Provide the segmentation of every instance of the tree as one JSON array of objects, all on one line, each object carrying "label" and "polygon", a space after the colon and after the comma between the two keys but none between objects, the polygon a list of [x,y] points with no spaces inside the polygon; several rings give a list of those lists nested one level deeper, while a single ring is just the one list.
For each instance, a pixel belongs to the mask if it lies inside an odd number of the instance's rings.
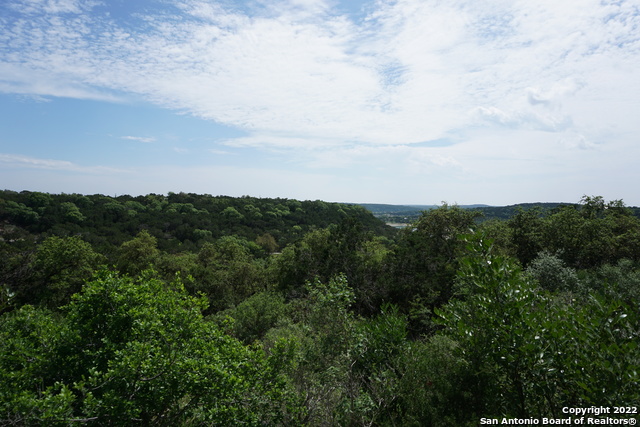
[{"label": "tree", "polygon": [[537,255],[542,249],[542,236],[544,229],[544,224],[540,208],[534,208],[526,210],[518,208],[513,216],[506,222],[511,233],[511,244],[513,247],[515,257],[526,267]]},{"label": "tree", "polygon": [[555,292],[562,291],[578,291],[579,280],[575,270],[565,265],[564,261],[555,255],[543,250],[529,265],[526,270],[540,285],[544,289]]},{"label": "tree", "polygon": [[72,202],[64,202],[60,204],[61,213],[62,211],[63,220],[68,222],[77,223],[83,222],[85,220],[85,216],[81,213],[78,207]]},{"label": "tree", "polygon": [[61,237],[53,236],[44,240],[37,248],[26,270],[26,274],[10,285],[15,294],[16,304],[30,304],[41,305],[54,309],[69,303],[72,295],[80,291],[84,282],[89,279],[104,261],[104,257],[93,250],[90,244],[77,237]]},{"label": "tree", "polygon": [[278,247],[275,239],[272,235],[268,233],[264,233],[256,238],[256,243],[264,249],[268,253],[272,253],[277,251]]},{"label": "tree", "polygon": [[244,216],[235,208],[230,206],[226,208],[221,212],[221,215],[229,221],[229,223],[234,223],[244,219]]},{"label": "tree", "polygon": [[58,369],[62,366],[58,357],[58,349],[63,345],[64,335],[68,333],[66,319],[54,316],[47,310],[28,305],[0,316],[0,425],[62,425],[64,419],[72,419],[74,397],[68,386],[60,381]]},{"label": "tree", "polygon": [[585,269],[613,263],[624,258],[640,260],[640,222],[620,200],[606,202],[599,196],[592,197],[584,196],[579,206],[565,206],[550,215],[546,221],[543,247],[551,252],[557,253],[569,266],[580,269]]},{"label": "tree", "polygon": [[250,349],[223,333],[212,323],[204,321],[201,312],[205,305],[204,300],[188,296],[179,282],[169,284],[144,276],[136,280],[103,271],[78,294],[69,306],[67,317],[57,320],[47,313],[28,306],[0,318],[0,402],[2,423],[65,425],[74,422],[94,422],[101,425],[221,425],[294,423],[299,408],[290,392],[282,372],[288,362],[286,356],[276,347],[269,358],[258,348]]},{"label": "tree", "polygon": [[197,262],[192,271],[195,280],[189,289],[195,292],[202,292],[209,298],[210,304],[209,312],[215,312],[235,306],[253,294],[266,289],[266,273],[262,263],[254,259],[250,249],[258,248],[257,244],[232,236],[227,236],[212,243],[205,243],[200,250],[197,257]]},{"label": "tree", "polygon": [[450,299],[458,265],[458,258],[464,249],[464,244],[459,237],[470,232],[474,227],[476,219],[481,213],[443,204],[441,207],[424,212],[417,222],[406,228],[400,234],[393,262],[391,300],[408,311],[411,302],[419,300],[429,307],[440,305]]},{"label": "tree", "polygon": [[17,224],[22,225],[34,224],[40,219],[40,215],[27,206],[22,203],[18,203],[11,200],[7,201],[0,199],[0,215],[9,219]]},{"label": "tree", "polygon": [[119,255],[117,263],[117,267],[120,272],[133,276],[137,275],[147,269],[152,268],[156,260],[159,255],[159,251],[157,247],[157,239],[146,230],[142,230],[135,238],[122,244],[119,249]]},{"label": "tree", "polygon": [[224,321],[230,317],[233,321],[229,328],[232,335],[246,344],[251,344],[263,338],[268,331],[283,322],[287,314],[288,309],[281,294],[265,291],[251,296],[240,303],[235,307],[221,312],[216,316]]}]

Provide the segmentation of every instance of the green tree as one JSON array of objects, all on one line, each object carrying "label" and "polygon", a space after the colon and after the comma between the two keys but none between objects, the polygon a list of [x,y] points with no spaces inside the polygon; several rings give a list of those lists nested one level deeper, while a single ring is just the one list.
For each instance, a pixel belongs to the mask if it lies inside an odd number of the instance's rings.
[{"label": "green tree", "polygon": [[232,335],[246,344],[251,344],[263,338],[268,331],[273,328],[284,322],[288,314],[288,308],[281,294],[265,291],[251,296],[240,303],[235,307],[218,313],[217,318],[222,319],[232,318],[233,322],[229,328]]},{"label": "green tree", "polygon": [[105,260],[103,256],[95,252],[89,244],[78,237],[61,237],[53,236],[46,239],[38,246],[29,263],[24,276],[18,278],[11,286],[17,304],[29,304],[42,305],[52,309],[68,304],[72,295],[80,291],[84,282],[92,277],[94,273]]},{"label": "green tree", "polygon": [[470,232],[475,227],[475,220],[481,213],[465,210],[459,207],[443,204],[441,207],[424,212],[417,222],[406,228],[400,234],[393,262],[392,277],[391,300],[407,311],[413,302],[419,301],[428,308],[442,304],[450,299],[458,267],[458,260],[465,248],[459,237]]},{"label": "green tree", "polygon": [[390,252],[387,247],[388,243],[387,239],[376,237],[367,230],[358,218],[346,215],[339,223],[326,228],[309,232],[297,243],[286,247],[275,258],[271,266],[273,276],[279,290],[290,296],[300,295],[304,284],[317,278],[321,281],[327,281],[339,274],[344,274],[357,295],[356,310],[363,313],[375,313],[387,294],[382,280],[389,263]]},{"label": "green tree", "polygon": [[64,425],[66,420],[72,419],[74,396],[67,385],[62,382],[58,370],[61,365],[57,350],[63,346],[64,337],[68,332],[66,320],[45,310],[28,305],[0,316],[0,425]]},{"label": "green tree", "polygon": [[215,312],[235,306],[253,294],[266,289],[267,283],[265,267],[252,256],[251,249],[255,249],[256,244],[236,237],[228,236],[218,240],[214,243],[205,243],[201,248],[197,257],[197,262],[192,272],[195,280],[189,289],[194,292],[202,292],[210,299],[210,312]]},{"label": "green tree", "polygon": [[0,199],[0,215],[20,225],[34,224],[40,219],[40,215],[36,212],[24,204],[9,200],[8,201]]},{"label": "green tree", "polygon": [[61,213],[62,211],[63,220],[68,222],[77,223],[83,222],[85,220],[85,216],[81,212],[74,202],[64,202],[60,204]]},{"label": "green tree", "polygon": [[124,243],[120,246],[117,263],[117,267],[120,272],[133,276],[140,274],[143,271],[153,267],[160,253],[157,247],[157,239],[146,230],[142,230],[135,238]]},{"label": "green tree", "polygon": [[330,257],[331,244],[330,237],[330,229],[321,229],[312,231],[306,234],[301,241],[296,244],[285,247],[276,258],[272,267],[274,279],[277,285],[278,290],[286,295],[298,295],[302,293],[302,288],[306,282],[318,277],[324,280],[331,276],[333,261]]},{"label": "green tree", "polygon": [[559,255],[569,266],[580,269],[585,269],[614,263],[623,258],[640,260],[640,222],[621,201],[605,202],[600,196],[592,197],[584,196],[579,206],[564,206],[547,217],[544,235],[544,248]]},{"label": "green tree", "polygon": [[488,394],[497,392],[488,388],[478,390],[477,381],[484,376],[490,376],[490,372],[471,372],[469,363],[457,341],[440,333],[427,338],[408,342],[398,361],[399,380],[397,386],[397,412],[389,415],[397,416],[395,425],[412,426],[431,426],[436,427],[465,426],[474,427],[478,425],[480,417],[485,416],[487,412],[478,413],[474,396],[480,401],[487,396],[483,394],[474,395],[475,391]]},{"label": "green tree", "polygon": [[613,265],[607,264],[587,272],[583,272],[583,281],[587,289],[591,292],[610,296],[615,299],[619,299],[632,306],[640,307],[640,267],[637,262],[627,259],[622,259]]},{"label": "green tree", "polygon": [[385,303],[376,316],[357,320],[351,345],[347,351],[348,358],[347,381],[345,381],[345,398],[340,408],[341,415],[340,425],[407,425],[404,419],[405,409],[399,406],[400,384],[403,376],[402,367],[402,357],[411,347],[411,343],[408,339],[408,323],[406,317],[400,313],[397,307]]},{"label": "green tree", "polygon": [[103,271],[94,281],[88,283],[69,306],[67,318],[57,322],[47,314],[27,307],[0,318],[0,369],[0,392],[4,421],[25,424],[66,425],[73,422],[94,422],[101,425],[250,425],[295,423],[299,407],[289,391],[282,369],[288,364],[286,355],[276,347],[269,358],[258,348],[250,349],[223,333],[210,322],[205,322],[201,314],[205,301],[187,295],[179,281],[168,285],[157,279],[142,277],[136,280]]},{"label": "green tree", "polygon": [[526,270],[544,289],[555,292],[560,291],[578,291],[579,283],[578,275],[574,269],[567,267],[562,259],[546,251],[542,251],[529,265]]},{"label": "green tree", "polygon": [[542,238],[544,230],[544,223],[541,211],[538,207],[526,210],[518,208],[513,216],[507,222],[511,235],[511,243],[516,258],[520,261],[523,266],[527,266],[538,254],[542,249]]},{"label": "green tree", "polygon": [[245,218],[244,217],[236,208],[230,206],[226,208],[220,214],[230,222],[236,222],[241,220]]},{"label": "green tree", "polygon": [[272,235],[268,233],[264,233],[256,238],[256,243],[264,249],[268,253],[273,253],[277,251],[278,247],[275,239]]}]

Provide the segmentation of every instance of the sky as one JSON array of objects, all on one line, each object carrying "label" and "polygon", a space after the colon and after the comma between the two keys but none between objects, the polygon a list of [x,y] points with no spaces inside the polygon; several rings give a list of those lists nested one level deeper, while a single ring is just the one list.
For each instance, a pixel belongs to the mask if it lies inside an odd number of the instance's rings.
[{"label": "sky", "polygon": [[640,0],[245,0],[1,0],[0,5],[0,189],[115,195],[179,192],[235,196],[273,197],[360,203],[420,204],[454,203],[504,205],[527,202],[578,202],[584,194],[640,206]]}]

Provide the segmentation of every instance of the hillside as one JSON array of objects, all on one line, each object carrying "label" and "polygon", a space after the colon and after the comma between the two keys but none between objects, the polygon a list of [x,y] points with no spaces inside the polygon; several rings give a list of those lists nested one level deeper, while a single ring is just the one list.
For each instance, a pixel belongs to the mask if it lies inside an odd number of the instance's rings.
[{"label": "hillside", "polygon": [[[203,243],[225,236],[237,236],[252,241],[263,235],[272,236],[277,246],[282,247],[300,238],[309,231],[339,223],[343,218],[353,217],[362,223],[365,229],[378,234],[388,234],[394,231],[360,206],[320,201],[300,201],[291,199],[217,196],[188,193],[150,194],[143,196],[123,196],[113,197],[97,194],[92,195],[70,194],[51,194],[25,191],[19,192],[5,190],[0,192],[0,221],[33,234],[66,236],[81,235],[83,239],[102,250],[121,244],[142,230],[146,230],[158,239],[159,248],[166,251],[192,250]],[[4,226],[4,234],[13,228]]]}]

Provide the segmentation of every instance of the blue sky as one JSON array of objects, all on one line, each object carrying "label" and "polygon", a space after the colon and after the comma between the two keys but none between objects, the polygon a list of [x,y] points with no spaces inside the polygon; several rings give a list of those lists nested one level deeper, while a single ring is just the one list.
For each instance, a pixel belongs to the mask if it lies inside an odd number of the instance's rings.
[{"label": "blue sky", "polygon": [[485,203],[497,205],[539,201],[577,202],[584,194],[624,200],[628,205],[640,205],[640,107],[640,1],[608,0],[462,0],[332,1],[314,0],[240,1],[183,0],[5,0],[0,3],[0,185],[3,189],[110,195],[182,192],[337,201],[418,204],[448,203]]}]

